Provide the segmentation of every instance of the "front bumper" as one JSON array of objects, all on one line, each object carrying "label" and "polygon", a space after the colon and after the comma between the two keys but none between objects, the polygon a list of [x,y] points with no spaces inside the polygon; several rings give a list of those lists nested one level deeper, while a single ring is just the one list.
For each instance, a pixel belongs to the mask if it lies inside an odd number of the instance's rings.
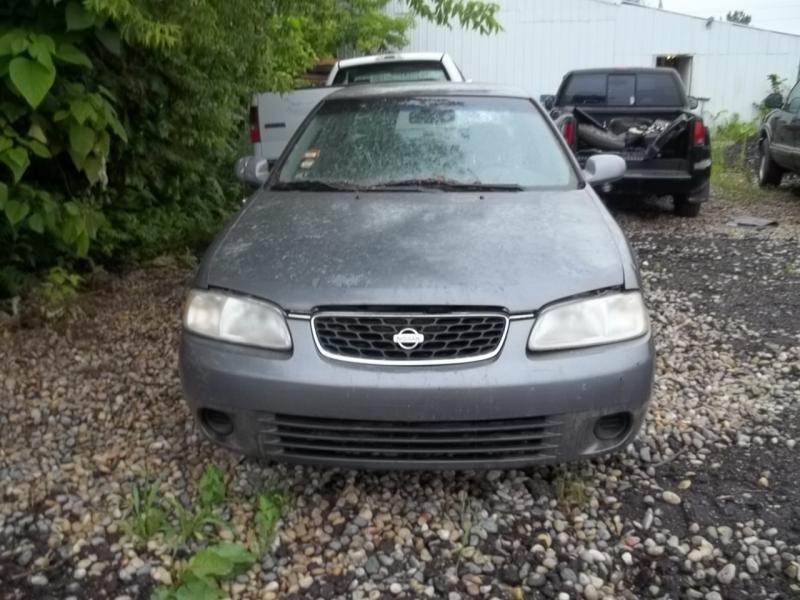
[{"label": "front bumper", "polygon": [[[294,344],[292,355],[233,345],[183,333],[179,364],[185,396],[204,432],[216,442],[238,452],[292,462],[361,468],[498,468],[567,461],[611,452],[627,445],[636,434],[644,417],[652,388],[654,354],[651,336],[603,347],[533,355],[525,351],[533,320],[511,321],[503,349],[495,359],[471,364],[429,367],[390,367],[350,364],[322,357],[315,347],[309,321],[291,319],[289,324]],[[603,440],[594,435],[598,418],[605,416],[626,422],[618,436]],[[232,431],[223,436],[207,426],[208,408],[231,419]]]}]

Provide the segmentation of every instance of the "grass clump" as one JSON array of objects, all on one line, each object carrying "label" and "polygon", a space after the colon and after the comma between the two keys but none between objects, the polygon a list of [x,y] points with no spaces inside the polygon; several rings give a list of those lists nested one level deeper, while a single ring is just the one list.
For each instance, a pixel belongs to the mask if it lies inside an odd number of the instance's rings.
[{"label": "grass clump", "polygon": [[146,541],[165,531],[169,523],[167,515],[163,508],[160,493],[160,487],[158,482],[150,482],[141,485],[135,482],[131,491],[130,504],[130,519],[126,527],[129,534],[138,539]]},{"label": "grass clump", "polygon": [[589,501],[589,496],[584,481],[568,474],[564,473],[556,477],[552,483],[555,496],[560,505],[568,506],[575,505],[580,506],[585,504]]},{"label": "grass clump", "polygon": [[164,497],[157,481],[133,485],[129,502],[129,520],[125,530],[142,543],[159,537],[172,547],[173,555],[183,549],[188,559],[175,562],[174,584],[157,588],[153,597],[158,600],[219,599],[228,596],[223,589],[223,583],[248,570],[262,553],[272,545],[280,521],[288,505],[288,496],[283,490],[269,489],[259,494],[255,500],[256,509],[252,524],[254,528],[244,536],[252,542],[249,549],[244,543],[219,540],[219,533],[224,529],[234,531],[224,516],[228,502],[226,481],[223,473],[217,466],[209,465],[203,472],[197,484],[196,504],[186,506],[173,497]]},{"label": "grass clump", "polygon": [[219,507],[225,501],[226,487],[221,470],[214,465],[209,465],[204,471],[198,483],[198,502],[196,506],[184,506],[178,499],[161,497],[159,482],[150,482],[143,485],[135,483],[131,491],[130,510],[131,517],[127,527],[128,532],[137,539],[144,542],[159,536],[168,542],[174,552],[194,540],[201,540],[213,536],[220,528],[230,528],[229,524],[220,514]]},{"label": "grass clump", "polygon": [[714,186],[734,198],[746,196],[761,195],[762,192],[755,182],[752,160],[752,153],[755,146],[759,125],[757,121],[743,121],[738,114],[733,114],[728,120],[719,120],[720,115],[717,115],[718,124],[714,127],[711,135],[712,145],[712,160],[713,164],[711,181]]}]

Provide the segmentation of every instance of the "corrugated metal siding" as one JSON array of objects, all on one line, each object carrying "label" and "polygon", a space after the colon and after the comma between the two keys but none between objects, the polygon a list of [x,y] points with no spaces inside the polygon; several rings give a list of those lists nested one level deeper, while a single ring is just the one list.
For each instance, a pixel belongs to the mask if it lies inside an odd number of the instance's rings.
[{"label": "corrugated metal siding", "polygon": [[[772,32],[715,21],[708,28],[704,19],[604,0],[493,0],[501,5],[499,17],[505,31],[488,37],[454,26],[450,29],[419,20],[415,29],[410,32],[408,50],[444,51],[452,55],[467,77],[476,81],[507,83],[521,87],[535,96],[555,92],[564,73],[571,69],[614,66],[655,66],[656,55],[693,55],[691,90],[692,95],[712,98],[705,108],[706,115],[737,113],[748,119],[754,115],[753,103],[761,100],[768,92],[767,74],[776,73],[793,83],[797,77],[800,58],[800,36]],[[389,6],[390,12],[403,13],[407,10],[404,0],[394,0]]]}]

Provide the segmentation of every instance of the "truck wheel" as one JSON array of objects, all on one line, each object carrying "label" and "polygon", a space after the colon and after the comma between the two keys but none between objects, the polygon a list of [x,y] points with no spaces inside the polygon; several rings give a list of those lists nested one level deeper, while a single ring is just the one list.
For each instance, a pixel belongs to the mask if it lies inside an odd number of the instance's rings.
[{"label": "truck wheel", "polygon": [[761,141],[760,147],[760,158],[758,174],[758,182],[761,187],[780,185],[783,174],[783,170],[772,158],[769,149],[769,143],[766,138]]},{"label": "truck wheel", "polygon": [[674,205],[674,212],[677,216],[694,218],[699,215],[701,207],[701,202],[690,202],[688,194],[679,194],[673,195]]}]

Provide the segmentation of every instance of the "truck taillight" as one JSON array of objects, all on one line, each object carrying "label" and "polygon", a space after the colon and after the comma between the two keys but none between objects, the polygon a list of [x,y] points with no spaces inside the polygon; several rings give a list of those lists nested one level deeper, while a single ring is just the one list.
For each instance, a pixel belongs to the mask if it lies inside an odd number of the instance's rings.
[{"label": "truck taillight", "polygon": [[258,110],[257,106],[251,106],[249,113],[249,125],[250,141],[253,143],[259,143],[261,139],[259,124]]},{"label": "truck taillight", "polygon": [[692,139],[695,146],[701,146],[705,145],[706,135],[706,129],[702,119],[697,118],[694,122]]},{"label": "truck taillight", "polygon": [[566,119],[562,127],[562,134],[565,140],[570,147],[574,149],[576,140],[576,124],[574,119]]}]

